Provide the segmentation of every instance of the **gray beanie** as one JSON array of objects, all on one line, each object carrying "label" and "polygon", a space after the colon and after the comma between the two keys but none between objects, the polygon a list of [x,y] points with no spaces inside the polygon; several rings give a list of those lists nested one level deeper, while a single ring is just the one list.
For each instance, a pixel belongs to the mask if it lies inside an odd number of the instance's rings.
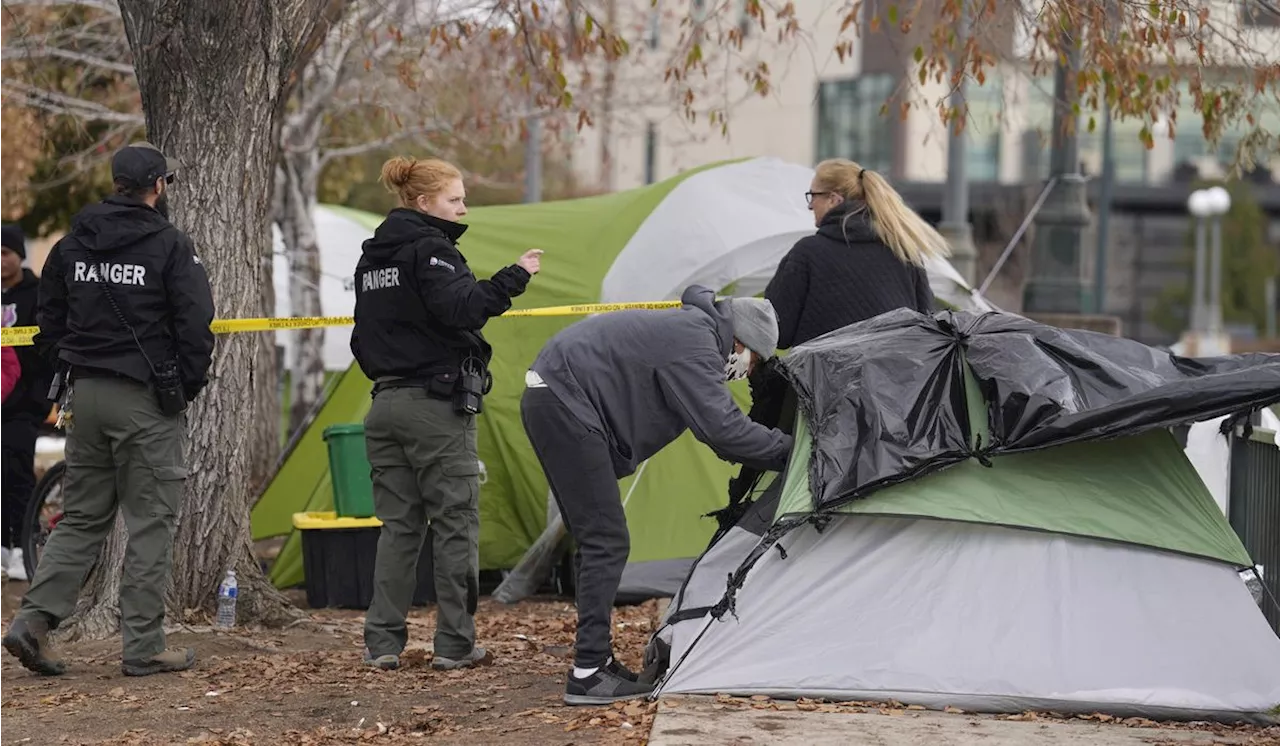
[{"label": "gray beanie", "polygon": [[766,360],[775,356],[779,332],[777,318],[774,308],[768,300],[751,297],[737,297],[728,300],[735,338],[747,348]]}]

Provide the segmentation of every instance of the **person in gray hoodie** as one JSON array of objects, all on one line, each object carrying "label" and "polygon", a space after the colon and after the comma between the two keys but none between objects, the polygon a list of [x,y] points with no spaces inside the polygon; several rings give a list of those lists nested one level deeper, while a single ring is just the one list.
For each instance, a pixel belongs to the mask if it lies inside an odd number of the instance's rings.
[{"label": "person in gray hoodie", "polygon": [[527,373],[527,388],[522,400],[522,420],[568,528],[578,547],[577,611],[578,621],[574,667],[567,681],[564,702],[573,705],[595,705],[647,695],[654,688],[612,658],[611,611],[629,552],[629,536],[617,482],[688,429],[722,459],[777,471],[783,468],[792,446],[791,436],[751,421],[732,398],[725,382],[746,377],[756,364],[774,356],[778,336],[777,317],[767,299],[733,298],[716,302],[714,291],[697,285],[685,289],[680,309],[619,311],[597,315],[566,328],[547,343]]}]

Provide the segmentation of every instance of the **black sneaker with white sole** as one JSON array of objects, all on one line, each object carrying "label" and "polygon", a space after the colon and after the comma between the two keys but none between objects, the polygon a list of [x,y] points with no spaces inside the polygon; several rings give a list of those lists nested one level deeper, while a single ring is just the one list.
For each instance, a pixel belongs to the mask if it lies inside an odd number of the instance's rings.
[{"label": "black sneaker with white sole", "polygon": [[636,675],[614,660],[610,661],[585,678],[576,678],[571,670],[567,678],[566,690],[563,700],[567,705],[602,705],[620,701],[647,697],[654,689],[654,683],[643,683],[636,681]]}]

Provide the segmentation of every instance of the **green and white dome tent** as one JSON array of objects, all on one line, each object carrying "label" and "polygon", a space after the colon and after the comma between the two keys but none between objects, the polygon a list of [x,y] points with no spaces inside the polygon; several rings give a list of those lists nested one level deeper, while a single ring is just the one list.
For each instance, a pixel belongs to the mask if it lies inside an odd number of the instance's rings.
[{"label": "green and white dome tent", "polygon": [[[706,166],[643,188],[581,199],[472,209],[459,247],[478,277],[487,277],[531,247],[546,249],[542,271],[515,304],[516,309],[598,302],[671,300],[692,282],[722,289],[744,278],[765,277],[798,239],[813,232],[812,217],[802,201],[812,170],[768,157]],[[512,569],[547,525],[547,484],[521,425],[519,409],[524,373],[548,338],[578,319],[574,317],[493,319],[484,331],[496,351],[492,366],[495,383],[480,420],[480,455],[489,475],[481,491],[481,568]],[[723,462],[688,433],[647,463],[642,474],[622,481],[633,545],[623,593],[654,595],[673,591],[714,533],[715,521],[701,517],[725,504],[727,481],[736,468]],[[290,534],[271,571],[277,586],[297,585],[303,578],[300,542],[291,523],[293,513],[331,509],[332,491],[323,432],[330,425],[360,423],[369,406],[370,381],[350,364],[306,430],[295,441],[251,513],[254,540]],[[982,310],[987,307],[945,262],[929,268],[935,293],[955,306]],[[323,275],[341,277],[351,274],[361,249],[347,232],[341,246],[326,248],[338,231],[320,231]],[[382,216],[323,207],[372,231]],[[347,329],[328,329],[326,348],[339,357]],[[338,296],[332,306],[325,301],[325,314],[348,315],[350,302]],[[744,406],[749,400],[746,384],[734,384],[734,394]]]},{"label": "green and white dome tent", "polygon": [[[642,222],[613,261],[594,300],[612,302],[675,299],[693,281],[718,289],[733,285],[735,295],[761,294],[784,254],[799,239],[813,233],[812,214],[806,208],[802,194],[808,189],[813,169],[770,158],[759,158],[706,169],[678,182]],[[381,220],[381,215],[330,205],[318,205],[313,211],[318,241],[321,277],[318,288],[322,316],[351,316],[355,299],[351,273],[361,253],[361,245]],[[927,268],[934,295],[954,306],[982,310],[992,309],[946,261],[932,261]],[[294,316],[290,301],[290,284],[299,281],[290,266],[279,229],[273,226],[275,308],[277,317]],[[344,371],[352,362],[347,328],[325,329],[324,360],[326,371]],[[291,361],[295,335],[286,329],[276,332],[277,343]],[[716,211],[731,219],[715,219]]]},{"label": "green and white dome tent", "polygon": [[[733,287],[734,295],[756,295],[762,293],[784,255],[797,241],[816,232],[812,215],[802,196],[809,189],[814,169],[771,158],[758,158],[707,169],[674,186],[667,198],[657,205],[620,252],[602,281],[601,298],[605,303],[679,298],[683,289],[694,283],[715,288]],[[926,267],[934,295],[955,307],[970,310],[994,310],[946,260],[932,260]]]}]

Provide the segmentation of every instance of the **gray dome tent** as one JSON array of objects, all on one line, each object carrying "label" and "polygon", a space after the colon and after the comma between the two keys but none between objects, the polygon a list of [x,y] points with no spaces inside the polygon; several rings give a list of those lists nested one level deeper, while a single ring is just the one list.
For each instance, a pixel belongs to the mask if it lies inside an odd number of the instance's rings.
[{"label": "gray dome tent", "polygon": [[941,313],[932,319],[903,309],[832,333],[795,349],[781,362],[800,400],[795,449],[788,467],[753,504],[742,506],[693,567],[646,652],[665,672],[656,694],[703,693],[874,700],[992,712],[1038,709],[1166,718],[1266,719],[1280,701],[1280,644],[1239,575],[1252,561],[1167,427],[1280,401],[1280,356],[1255,354],[1192,361],[1108,335],[1058,329],[1006,314]]}]

